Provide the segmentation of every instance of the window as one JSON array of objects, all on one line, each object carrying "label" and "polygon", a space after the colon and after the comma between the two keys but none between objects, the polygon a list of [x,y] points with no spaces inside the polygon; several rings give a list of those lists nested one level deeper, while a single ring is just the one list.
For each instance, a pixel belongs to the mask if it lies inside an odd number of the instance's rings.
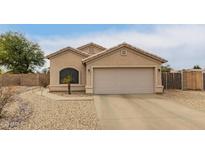
[{"label": "window", "polygon": [[60,84],[65,84],[63,82],[65,78],[69,75],[71,76],[72,80],[70,83],[74,84],[78,84],[79,82],[79,73],[76,69],[72,68],[64,68],[66,69],[62,69],[60,72]]}]

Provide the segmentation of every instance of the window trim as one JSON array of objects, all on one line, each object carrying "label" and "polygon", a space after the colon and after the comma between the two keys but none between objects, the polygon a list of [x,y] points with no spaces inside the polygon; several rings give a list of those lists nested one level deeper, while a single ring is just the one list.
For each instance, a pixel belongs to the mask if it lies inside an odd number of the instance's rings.
[{"label": "window trim", "polygon": [[80,76],[81,76],[80,72],[78,68],[71,66],[67,66],[69,67],[65,67],[60,70],[58,74],[59,76],[59,83],[60,85],[67,85],[62,83],[62,84],[60,82],[60,71],[61,71],[67,68],[76,69],[74,70],[78,71],[78,83],[71,83],[71,85],[80,85],[81,81],[80,80]]}]

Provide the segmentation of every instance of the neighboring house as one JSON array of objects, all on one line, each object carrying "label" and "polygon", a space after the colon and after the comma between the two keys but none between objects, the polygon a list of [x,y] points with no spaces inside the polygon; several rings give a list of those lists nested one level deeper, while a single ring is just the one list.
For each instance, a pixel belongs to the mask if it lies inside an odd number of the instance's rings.
[{"label": "neighboring house", "polygon": [[71,88],[72,91],[84,91],[90,94],[124,94],[147,93],[160,93],[164,90],[161,81],[161,64],[167,62],[166,60],[143,50],[132,46],[126,43],[123,43],[111,48],[107,49],[99,45],[93,43],[89,43],[78,48],[77,49],[70,47],[65,48],[58,51],[47,56],[50,61],[50,80],[49,91],[67,91],[67,85],[63,84],[63,80],[69,73],[72,77]]}]

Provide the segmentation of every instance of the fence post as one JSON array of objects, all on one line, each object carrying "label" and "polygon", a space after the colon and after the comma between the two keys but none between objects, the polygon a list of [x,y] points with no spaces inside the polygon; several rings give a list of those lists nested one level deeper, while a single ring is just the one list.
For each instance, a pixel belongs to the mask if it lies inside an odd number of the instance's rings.
[{"label": "fence post", "polygon": [[37,77],[37,86],[40,86],[40,76],[38,72]]},{"label": "fence post", "polygon": [[5,75],[2,75],[2,86],[6,86],[5,85],[4,79]]},{"label": "fence post", "polygon": [[201,71],[202,77],[202,92],[204,89],[204,77],[203,79],[204,75],[203,77],[203,71]]},{"label": "fence post", "polygon": [[167,89],[167,72],[165,73],[166,77],[166,91]]},{"label": "fence post", "polygon": [[183,70],[181,70],[181,90],[184,90],[184,86],[183,88],[184,85],[183,80]]},{"label": "fence post", "polygon": [[2,75],[0,75],[0,87],[2,87]]},{"label": "fence post", "polygon": [[20,86],[22,86],[22,74],[19,74],[20,82]]},{"label": "fence post", "polygon": [[173,87],[171,88],[176,89],[175,74],[174,72],[173,74],[173,80],[171,81],[173,81],[172,85]]},{"label": "fence post", "polygon": [[203,76],[203,88],[205,91],[205,72],[202,72]]}]

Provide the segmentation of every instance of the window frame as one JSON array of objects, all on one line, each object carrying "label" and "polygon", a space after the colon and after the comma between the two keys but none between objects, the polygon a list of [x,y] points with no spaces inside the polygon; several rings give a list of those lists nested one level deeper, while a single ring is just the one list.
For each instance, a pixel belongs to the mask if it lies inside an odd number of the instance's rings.
[{"label": "window frame", "polygon": [[70,83],[72,84],[79,85],[80,83],[80,72],[77,68],[73,67],[68,67],[61,69],[59,72],[59,84],[63,85],[65,83],[61,83],[61,71],[65,70],[66,69],[72,69],[76,71],[77,71],[78,75],[78,82],[76,83]]}]

